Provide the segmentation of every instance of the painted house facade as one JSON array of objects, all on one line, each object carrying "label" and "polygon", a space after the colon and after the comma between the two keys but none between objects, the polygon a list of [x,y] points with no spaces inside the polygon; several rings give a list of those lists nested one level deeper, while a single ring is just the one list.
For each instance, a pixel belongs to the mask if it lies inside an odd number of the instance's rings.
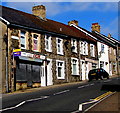
[{"label": "painted house facade", "polygon": [[111,34],[108,34],[108,36],[106,36],[100,33],[100,25],[97,23],[93,24],[92,25],[92,32],[95,37],[96,35],[97,40],[98,38],[97,44],[98,42],[97,46],[98,44],[98,53],[99,63],[99,67],[101,67],[107,71],[110,75],[110,76],[114,75],[118,75],[118,71],[119,71],[118,67],[118,63],[117,59],[118,55],[117,52],[118,54],[119,41],[115,40],[112,36],[111,38]]}]

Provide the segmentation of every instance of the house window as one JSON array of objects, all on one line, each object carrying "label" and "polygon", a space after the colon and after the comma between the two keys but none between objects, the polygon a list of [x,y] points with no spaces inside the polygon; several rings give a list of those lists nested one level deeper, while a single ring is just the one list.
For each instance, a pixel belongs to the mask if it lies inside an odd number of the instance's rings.
[{"label": "house window", "polygon": [[39,35],[35,34],[33,36],[33,49],[34,51],[38,51],[38,36]]},{"label": "house window", "polygon": [[21,47],[21,49],[26,49],[26,41],[25,32],[23,31],[21,31],[20,41]]},{"label": "house window", "polygon": [[57,49],[57,54],[63,55],[63,39],[57,38],[56,37]]},{"label": "house window", "polygon": [[77,40],[75,39],[71,39],[71,44],[72,48],[71,46],[72,52],[78,53],[77,52]]},{"label": "house window", "polygon": [[101,52],[104,53],[104,44],[101,44]]},{"label": "house window", "polygon": [[84,45],[84,55],[88,55],[88,44],[85,40]]},{"label": "house window", "polygon": [[85,41],[81,41],[80,44],[80,54],[87,55],[88,55],[88,43]]},{"label": "house window", "polygon": [[90,56],[95,57],[95,53],[94,46],[93,44],[90,44]]},{"label": "house window", "polygon": [[64,70],[65,72],[64,68],[65,66],[64,65],[64,61],[56,60],[56,65],[57,77],[59,79],[65,79],[65,73]]},{"label": "house window", "polygon": [[51,36],[47,35],[45,35],[45,50],[49,52],[52,52],[52,47],[51,40]]},{"label": "house window", "polygon": [[80,54],[83,54],[84,52],[84,45],[83,41],[80,41]]},{"label": "house window", "polygon": [[117,50],[113,49],[114,55],[116,55],[116,51]]},{"label": "house window", "polygon": [[77,58],[71,58],[72,70],[72,75],[79,75],[78,60]]}]

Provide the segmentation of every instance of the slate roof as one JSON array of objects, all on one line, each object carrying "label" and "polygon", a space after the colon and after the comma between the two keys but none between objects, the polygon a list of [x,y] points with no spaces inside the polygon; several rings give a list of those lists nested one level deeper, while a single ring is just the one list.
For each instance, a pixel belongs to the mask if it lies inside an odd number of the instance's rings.
[{"label": "slate roof", "polygon": [[72,38],[72,37],[76,38],[80,38],[86,40],[93,41],[91,42],[96,42],[96,40],[95,40],[89,36],[88,36],[84,33],[71,26],[55,21],[49,19],[43,20],[40,18],[32,14],[30,14],[17,10],[10,8],[4,6],[0,6],[0,8],[2,7],[2,17],[8,21],[9,21],[11,25],[14,24],[24,26],[29,28],[33,28],[36,29],[50,32],[63,35],[68,36]]}]

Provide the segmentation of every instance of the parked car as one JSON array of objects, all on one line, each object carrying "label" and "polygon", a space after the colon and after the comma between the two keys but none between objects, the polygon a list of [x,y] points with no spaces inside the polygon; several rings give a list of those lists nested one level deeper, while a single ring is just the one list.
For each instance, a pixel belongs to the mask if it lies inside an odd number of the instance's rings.
[{"label": "parked car", "polygon": [[88,74],[89,81],[93,80],[91,79],[97,79],[95,80],[101,79],[101,81],[104,77],[105,78],[109,79],[109,75],[105,70],[101,68],[97,68],[97,69],[90,70]]}]

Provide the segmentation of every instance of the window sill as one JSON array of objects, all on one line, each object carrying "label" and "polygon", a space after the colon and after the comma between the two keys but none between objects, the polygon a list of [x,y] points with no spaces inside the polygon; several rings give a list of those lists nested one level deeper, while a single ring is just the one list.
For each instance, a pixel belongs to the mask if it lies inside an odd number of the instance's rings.
[{"label": "window sill", "polygon": [[72,76],[81,76],[78,74],[74,75],[76,74],[72,74]]},{"label": "window sill", "polygon": [[57,77],[58,80],[64,80],[66,78],[61,78]]}]

